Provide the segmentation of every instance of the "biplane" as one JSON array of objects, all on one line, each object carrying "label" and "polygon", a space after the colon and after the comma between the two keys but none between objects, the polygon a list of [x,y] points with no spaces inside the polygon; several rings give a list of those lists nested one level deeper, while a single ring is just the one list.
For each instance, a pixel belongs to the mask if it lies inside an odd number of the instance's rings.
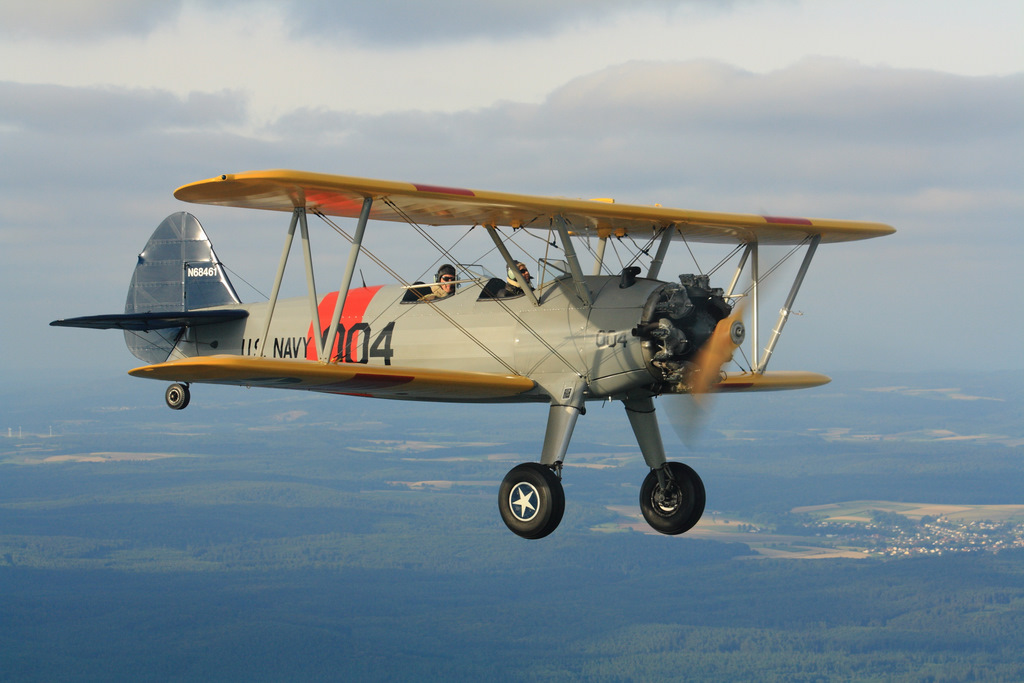
[{"label": "biplane", "polygon": [[[138,257],[123,313],[56,320],[51,325],[122,330],[131,353],[147,363],[128,374],[171,382],[164,399],[173,410],[188,406],[191,385],[205,383],[301,390],[396,400],[459,402],[536,402],[549,406],[539,459],[514,466],[500,484],[498,504],[502,520],[516,535],[537,539],[552,533],[564,514],[562,467],[577,420],[592,401],[621,401],[649,472],[640,489],[640,509],[652,528],[664,534],[683,534],[699,521],[707,499],[701,477],[687,465],[667,459],[652,399],[664,394],[700,394],[795,389],[824,385],[830,378],[816,373],[766,370],[818,245],[870,238],[895,232],[881,223],[704,212],[591,200],[542,197],[281,170],[224,175],[182,186],[173,194],[184,202],[277,211],[291,216],[269,301],[243,305],[199,220],[183,211],[162,221]],[[409,282],[391,270],[395,284],[353,287],[352,282],[360,257],[371,256],[362,244],[371,221],[408,223],[422,232],[447,262],[433,282]],[[758,260],[761,246],[786,245],[802,258],[775,325],[764,346],[758,334],[763,270]],[[708,274],[684,274],[673,280],[659,279],[668,248],[677,241],[719,243],[730,250],[731,283],[712,288]],[[307,217],[320,217],[351,243],[338,291],[317,294]],[[460,260],[434,238],[436,225],[484,230],[505,270],[497,278],[477,263]],[[280,300],[279,293],[297,230],[301,238],[307,296]],[[508,247],[522,231],[543,235],[546,251],[559,257],[520,262]],[[605,252],[609,244],[635,245],[632,258],[613,267]],[[750,336],[750,359],[736,371],[725,367]],[[351,234],[333,221],[336,216],[356,221]],[[529,270],[542,273],[535,283]]]}]

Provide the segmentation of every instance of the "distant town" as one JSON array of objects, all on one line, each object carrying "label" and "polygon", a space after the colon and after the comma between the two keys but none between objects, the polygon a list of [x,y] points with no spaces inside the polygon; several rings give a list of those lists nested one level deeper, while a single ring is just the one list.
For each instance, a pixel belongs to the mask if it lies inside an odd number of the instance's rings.
[{"label": "distant town", "polygon": [[[1024,505],[959,506],[914,504],[883,501],[859,501],[793,509],[789,516],[771,521],[751,521],[709,509],[701,522],[686,536],[744,543],[761,557],[800,559],[934,556],[958,553],[997,553],[1004,550],[1024,548]],[[629,528],[646,533],[638,514],[624,506],[610,507],[622,516],[615,526]]]},{"label": "distant town", "polygon": [[1008,549],[1024,547],[1024,523],[1015,521],[973,520],[969,521],[957,520],[941,516],[926,516],[916,520],[896,513],[876,511],[871,522],[866,523],[820,520],[806,525],[815,535],[834,540],[837,546],[864,548],[869,554],[897,557],[977,552],[997,552]]}]

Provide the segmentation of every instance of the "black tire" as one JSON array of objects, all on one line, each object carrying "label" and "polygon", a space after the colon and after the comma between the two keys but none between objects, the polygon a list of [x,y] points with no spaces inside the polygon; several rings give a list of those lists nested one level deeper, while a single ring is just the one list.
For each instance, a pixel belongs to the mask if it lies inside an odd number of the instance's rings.
[{"label": "black tire", "polygon": [[564,512],[565,501],[564,492],[560,481],[551,468],[539,463],[524,463],[510,470],[503,480],[499,489],[499,509],[502,519],[508,528],[519,536],[529,539],[538,539],[546,536],[553,532],[560,522]]},{"label": "black tire", "polygon": [[697,524],[703,513],[706,500],[704,485],[697,473],[687,465],[675,462],[669,462],[664,466],[669,469],[674,482],[668,491],[663,491],[654,469],[649,473],[642,484],[640,495],[640,508],[645,519],[652,528],[661,533],[671,535],[683,534]]},{"label": "black tire", "polygon": [[165,393],[165,399],[167,406],[174,410],[181,410],[188,406],[190,399],[190,391],[187,385],[177,383],[169,385]]}]

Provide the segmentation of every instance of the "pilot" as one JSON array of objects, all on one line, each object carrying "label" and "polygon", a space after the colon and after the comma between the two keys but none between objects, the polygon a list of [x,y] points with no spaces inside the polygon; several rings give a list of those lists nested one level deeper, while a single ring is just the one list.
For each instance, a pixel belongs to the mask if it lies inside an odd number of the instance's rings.
[{"label": "pilot", "polygon": [[[507,278],[505,287],[496,294],[500,298],[508,298],[523,295],[524,293],[516,278],[515,273],[512,268],[507,268]],[[516,262],[516,268],[532,291],[533,288],[531,284],[532,278],[526,266],[521,262]]]},{"label": "pilot", "polygon": [[453,295],[457,287],[455,283],[456,277],[456,271],[453,265],[447,263],[440,266],[435,276],[435,284],[431,285],[431,292],[422,297],[421,301],[435,301]]}]

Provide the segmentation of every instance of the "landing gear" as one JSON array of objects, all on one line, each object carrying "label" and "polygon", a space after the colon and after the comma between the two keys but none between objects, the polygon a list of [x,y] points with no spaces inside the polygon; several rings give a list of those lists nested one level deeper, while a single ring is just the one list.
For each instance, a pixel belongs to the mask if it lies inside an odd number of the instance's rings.
[{"label": "landing gear", "polygon": [[641,486],[640,499],[641,512],[648,524],[658,532],[671,535],[680,534],[692,528],[702,516],[706,501],[703,483],[695,471],[683,463],[667,462],[651,398],[642,397],[623,401],[627,414],[646,463],[652,469]]},{"label": "landing gear", "polygon": [[701,518],[705,505],[706,498],[703,483],[695,471],[685,464],[674,462],[667,462],[661,470],[652,470],[647,476],[642,485],[640,495],[640,508],[645,519],[652,528],[661,533],[671,535],[681,534],[692,528]]},{"label": "landing gear", "polygon": [[[499,490],[499,510],[503,521],[510,530],[523,538],[540,539],[552,533],[561,521],[564,512],[565,498],[560,476],[562,463],[578,416],[583,413],[582,385],[565,388],[563,396],[564,403],[551,403],[548,420],[540,461],[521,464],[510,470],[503,480]],[[696,525],[703,513],[706,501],[704,485],[695,471],[685,464],[667,461],[659,432],[652,398],[648,396],[624,398],[623,404],[645,461],[651,469],[641,488],[640,505],[643,516],[650,526],[660,533],[672,535],[684,533]]]},{"label": "landing gear", "polygon": [[165,392],[165,400],[168,407],[174,410],[182,410],[189,404],[190,398],[190,391],[187,384],[174,383],[170,385]]},{"label": "landing gear", "polygon": [[550,404],[546,430],[539,464],[535,462],[521,464],[512,469],[503,480],[499,490],[499,509],[502,519],[511,531],[524,538],[533,539],[543,538],[553,532],[560,522],[564,513],[565,497],[560,478],[561,468],[575,424],[579,415],[584,412],[584,387],[582,383],[562,387],[560,402]]},{"label": "landing gear", "polygon": [[547,536],[557,527],[564,513],[565,498],[560,479],[549,466],[531,462],[516,466],[505,477],[499,489],[499,509],[502,519],[511,531],[522,537],[529,539],[538,539]]}]

